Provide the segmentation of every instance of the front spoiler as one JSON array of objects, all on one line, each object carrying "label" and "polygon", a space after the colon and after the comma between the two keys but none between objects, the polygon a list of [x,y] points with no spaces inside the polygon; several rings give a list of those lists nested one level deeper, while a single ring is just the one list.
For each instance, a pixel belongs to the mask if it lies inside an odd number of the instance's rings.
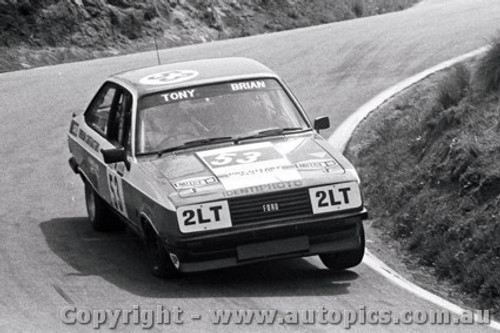
[{"label": "front spoiler", "polygon": [[362,244],[360,236],[363,219],[367,219],[367,211],[363,211],[346,215],[299,221],[280,224],[274,224],[226,233],[222,233],[184,238],[178,241],[175,245],[166,243],[166,250],[174,254],[179,258],[180,264],[179,270],[183,272],[190,272],[217,269],[268,260],[312,256],[323,253],[341,252],[358,249]]}]

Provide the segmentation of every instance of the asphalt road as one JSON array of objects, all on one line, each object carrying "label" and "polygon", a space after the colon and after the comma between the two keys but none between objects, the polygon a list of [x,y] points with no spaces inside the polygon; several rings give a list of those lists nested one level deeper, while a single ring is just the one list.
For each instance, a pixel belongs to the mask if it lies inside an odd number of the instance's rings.
[{"label": "asphalt road", "polygon": [[[156,64],[155,53],[139,54],[9,73],[0,74],[0,152],[1,187],[0,204],[0,332],[59,332],[92,330],[88,325],[65,326],[58,317],[62,308],[73,305],[80,309],[134,309],[134,305],[148,310],[162,304],[167,310],[178,305],[183,311],[184,324],[155,327],[152,331],[228,331],[340,331],[332,325],[211,325],[208,320],[208,311],[219,309],[277,309],[281,311],[300,309],[350,310],[365,306],[367,310],[390,310],[397,314],[403,310],[429,310],[437,307],[397,287],[364,265],[343,273],[333,273],[325,269],[316,258],[281,261],[189,275],[170,281],[161,281],[151,276],[144,264],[145,254],[138,239],[130,233],[100,234],[91,231],[86,219],[82,184],[67,166],[68,151],[65,138],[72,110],[83,109],[106,75],[119,71]],[[409,76],[450,58],[485,45],[500,27],[500,2],[496,0],[427,0],[407,11],[287,32],[165,50],[160,53],[165,62],[223,56],[247,56],[261,61],[280,74],[289,84],[311,116],[330,115],[334,128],[361,105],[379,92]],[[349,330],[353,332],[377,332],[488,331],[474,326],[384,325],[358,325]],[[202,315],[200,320],[190,318],[191,313]],[[127,332],[139,327],[121,326]]]}]

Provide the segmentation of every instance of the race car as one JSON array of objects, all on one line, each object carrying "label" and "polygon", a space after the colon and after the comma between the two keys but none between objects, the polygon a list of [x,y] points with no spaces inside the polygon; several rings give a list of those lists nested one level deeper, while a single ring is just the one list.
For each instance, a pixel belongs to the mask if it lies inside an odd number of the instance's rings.
[{"label": "race car", "polygon": [[184,272],[200,271],[276,259],[319,255],[323,263],[332,270],[342,270],[358,265],[363,258],[365,245],[363,222],[367,215],[360,189],[359,178],[354,168],[342,154],[334,150],[318,132],[330,126],[329,117],[320,117],[311,122],[293,94],[276,73],[257,61],[245,58],[219,58],[161,65],[119,73],[107,78],[83,113],[73,115],[68,135],[71,169],[83,179],[87,212],[92,228],[98,231],[118,230],[127,225],[143,239],[153,275],[164,278]]}]

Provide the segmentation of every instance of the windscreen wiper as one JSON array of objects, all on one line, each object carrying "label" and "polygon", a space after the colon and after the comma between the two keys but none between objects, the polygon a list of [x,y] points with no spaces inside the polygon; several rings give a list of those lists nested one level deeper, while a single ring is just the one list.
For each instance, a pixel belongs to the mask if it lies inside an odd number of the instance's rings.
[{"label": "windscreen wiper", "polygon": [[262,137],[272,136],[279,135],[290,132],[294,132],[306,130],[310,130],[308,128],[296,127],[291,127],[287,128],[273,128],[259,131],[255,134],[247,135],[249,136],[235,137],[228,136],[222,137],[216,137],[199,139],[186,142],[180,145],[164,149],[158,152],[158,157],[160,157],[165,153],[179,150],[191,147],[200,146],[213,143],[224,142],[233,142],[237,145],[240,141],[244,140]]},{"label": "windscreen wiper", "polygon": [[234,140],[235,144],[238,144],[240,141],[250,139],[262,137],[272,136],[284,134],[285,133],[301,131],[305,130],[309,130],[308,128],[296,127],[289,127],[287,128],[272,128],[260,131],[255,134],[253,134],[246,136],[239,137]]},{"label": "windscreen wiper", "polygon": [[182,145],[171,147],[164,149],[161,150],[157,152],[158,157],[160,157],[164,154],[170,152],[171,152],[179,150],[187,148],[186,147],[183,143]]},{"label": "windscreen wiper", "polygon": [[234,138],[230,136],[226,136],[224,137],[216,137],[199,139],[185,142],[184,145],[187,146],[194,146],[207,144],[221,142],[232,141],[233,139]]},{"label": "windscreen wiper", "polygon": [[187,148],[191,147],[200,146],[207,144],[220,142],[224,142],[233,141],[234,139],[233,137],[227,136],[225,137],[216,137],[199,139],[185,142],[183,144],[176,146],[163,149],[158,152],[158,157],[160,157],[165,153],[166,153]]}]

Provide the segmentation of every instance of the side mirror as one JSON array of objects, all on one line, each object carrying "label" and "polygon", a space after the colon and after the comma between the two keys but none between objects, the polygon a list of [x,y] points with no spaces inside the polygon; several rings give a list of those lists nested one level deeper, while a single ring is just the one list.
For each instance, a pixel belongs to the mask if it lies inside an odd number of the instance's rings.
[{"label": "side mirror", "polygon": [[314,129],[318,131],[320,130],[327,129],[330,127],[330,123],[329,118],[328,116],[324,116],[322,117],[316,118],[314,121]]},{"label": "side mirror", "polygon": [[112,148],[114,149],[101,150],[102,154],[103,154],[104,162],[107,164],[117,163],[120,162],[124,162],[127,169],[130,169],[130,164],[128,160],[127,153],[124,149],[116,149]]}]

